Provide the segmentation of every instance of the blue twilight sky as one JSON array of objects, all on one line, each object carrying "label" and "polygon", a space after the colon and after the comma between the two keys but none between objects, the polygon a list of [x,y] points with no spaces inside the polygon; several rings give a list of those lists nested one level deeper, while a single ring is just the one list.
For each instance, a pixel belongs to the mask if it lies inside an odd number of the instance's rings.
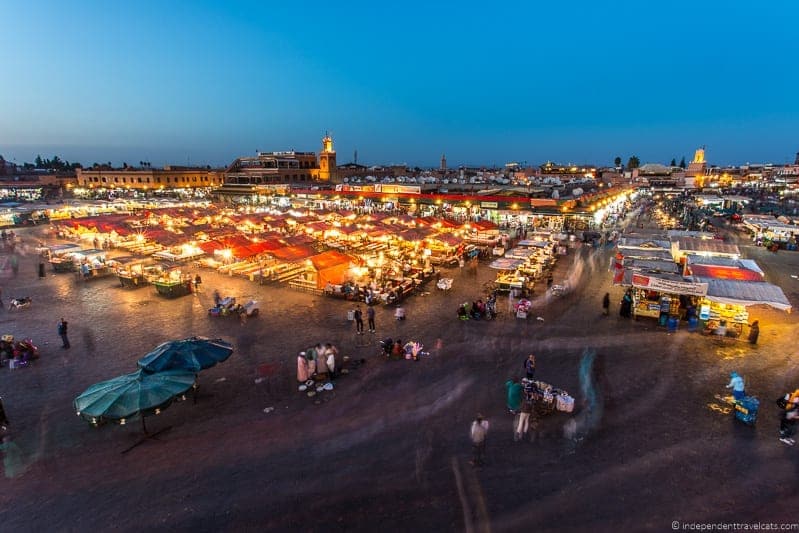
[{"label": "blue twilight sky", "polygon": [[96,161],[221,165],[259,150],[318,150],[325,129],[333,134],[340,163],[351,161],[356,148],[361,164],[398,163],[431,166],[445,153],[449,164],[501,164],[510,161],[610,164],[615,156],[638,155],[642,162],[668,162],[671,158],[690,157],[697,146],[706,145],[710,163],[787,162],[799,149],[799,44],[793,26],[799,15],[797,0],[746,1],[588,1],[425,2],[185,1],[5,0],[0,11],[0,155],[29,162],[39,153],[89,164]]}]

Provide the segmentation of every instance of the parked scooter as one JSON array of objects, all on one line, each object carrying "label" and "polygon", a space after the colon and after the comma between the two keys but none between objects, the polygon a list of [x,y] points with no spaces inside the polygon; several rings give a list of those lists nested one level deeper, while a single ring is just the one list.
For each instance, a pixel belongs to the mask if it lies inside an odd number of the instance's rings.
[{"label": "parked scooter", "polygon": [[31,297],[23,297],[21,298],[16,298],[12,299],[9,306],[9,310],[22,309],[30,306],[32,302]]}]

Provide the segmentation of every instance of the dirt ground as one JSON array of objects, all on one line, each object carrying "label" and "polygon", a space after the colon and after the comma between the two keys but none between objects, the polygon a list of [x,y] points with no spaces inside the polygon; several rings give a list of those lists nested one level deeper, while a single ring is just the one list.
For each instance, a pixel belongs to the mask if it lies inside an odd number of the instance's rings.
[{"label": "dirt ground", "polygon": [[[0,280],[6,310],[0,311],[0,332],[33,338],[43,353],[33,368],[0,370],[0,391],[11,423],[4,446],[4,477],[0,483],[0,523],[5,531],[191,530],[196,531],[548,531],[670,530],[673,522],[799,522],[797,478],[799,447],[788,447],[777,440],[778,414],[773,399],[799,384],[794,316],[761,306],[750,308],[750,318],[761,320],[760,344],[734,341],[723,344],[682,328],[671,334],[647,320],[627,320],[617,317],[622,288],[612,287],[608,264],[613,249],[572,248],[557,264],[555,284],[570,279],[572,293],[552,299],[537,289],[533,315],[525,321],[509,315],[507,297],[499,297],[500,319],[490,322],[456,320],[457,304],[476,299],[495,273],[482,263],[475,273],[450,269],[454,289],[415,295],[405,302],[408,320],[397,323],[390,307],[377,309],[377,334],[357,336],[346,316],[350,303],[202,271],[204,292],[172,300],[161,299],[151,287],[126,291],[114,277],[79,283],[71,274],[49,274],[43,281],[36,277],[35,230],[22,231],[20,272]],[[135,369],[136,360],[162,341],[194,335],[223,337],[237,348],[230,360],[200,374],[200,400],[176,403],[148,422],[149,430],[172,428],[124,455],[120,453],[140,437],[139,424],[93,428],[76,416],[71,401],[91,384]],[[579,405],[573,414],[555,413],[539,418],[535,441],[514,442],[504,399],[505,379],[522,376],[522,362],[530,351],[538,354],[537,378],[570,391]],[[330,341],[363,365],[337,380],[335,390],[310,398],[296,390],[295,356],[313,343]],[[750,246],[745,237],[730,233],[797,307],[799,295],[799,253],[772,253]],[[745,376],[749,392],[762,400],[757,426],[747,427],[720,411],[718,399],[733,369]],[[213,290],[242,299],[260,300],[262,315],[245,323],[208,315]],[[423,342],[432,355],[420,362],[387,361],[378,355],[377,340],[385,336]],[[485,467],[470,467],[469,424],[478,411],[491,421]],[[55,324],[63,316],[70,322],[71,350],[61,350]],[[33,306],[8,312],[8,300],[16,296],[32,296]],[[581,387],[579,367],[594,352],[594,373]],[[611,292],[611,316],[601,316],[601,298]]]}]

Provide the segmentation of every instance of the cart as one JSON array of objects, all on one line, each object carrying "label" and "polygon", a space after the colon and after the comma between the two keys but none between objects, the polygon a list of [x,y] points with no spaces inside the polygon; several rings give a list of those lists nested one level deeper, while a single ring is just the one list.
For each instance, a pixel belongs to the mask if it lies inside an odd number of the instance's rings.
[{"label": "cart", "polygon": [[236,310],[236,297],[227,297],[220,300],[218,304],[214,307],[209,309],[209,316],[217,317],[220,316],[228,316],[234,314]]}]

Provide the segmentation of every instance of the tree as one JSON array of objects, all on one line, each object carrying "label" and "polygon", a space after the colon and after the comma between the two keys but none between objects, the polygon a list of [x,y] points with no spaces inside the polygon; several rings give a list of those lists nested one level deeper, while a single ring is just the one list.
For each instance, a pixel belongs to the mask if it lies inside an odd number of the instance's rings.
[{"label": "tree", "polygon": [[619,156],[617,156],[614,160],[614,164],[617,168],[621,166],[622,162],[622,158]]},{"label": "tree", "polygon": [[685,156],[683,156],[679,164],[680,168],[685,169],[686,167],[686,165]]},{"label": "tree", "polygon": [[640,165],[640,161],[638,157],[634,155],[629,158],[627,165],[627,168],[631,169],[638,168]]},{"label": "tree", "polygon": [[674,158],[672,158],[670,165],[671,166],[673,167],[676,166],[676,159]]},{"label": "tree", "polygon": [[43,168],[44,164],[44,163],[40,155],[37,155],[34,162],[35,168]]}]

